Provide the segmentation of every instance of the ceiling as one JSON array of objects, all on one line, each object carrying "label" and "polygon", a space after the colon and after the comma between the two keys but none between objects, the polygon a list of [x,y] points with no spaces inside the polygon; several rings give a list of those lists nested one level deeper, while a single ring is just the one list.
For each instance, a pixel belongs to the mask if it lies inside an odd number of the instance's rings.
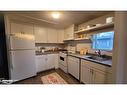
[{"label": "ceiling", "polygon": [[44,23],[49,23],[47,24],[54,26],[52,27],[61,28],[65,28],[72,24],[80,24],[88,21],[89,20],[93,19],[100,16],[110,13],[112,12],[110,11],[111,12],[107,11],[60,11],[60,17],[61,18],[57,19],[52,18],[51,13],[53,12],[49,11],[34,11],[28,12],[30,11],[27,11],[23,12],[8,12],[10,13],[14,13],[25,16],[32,19],[38,20],[38,22],[40,21]]}]

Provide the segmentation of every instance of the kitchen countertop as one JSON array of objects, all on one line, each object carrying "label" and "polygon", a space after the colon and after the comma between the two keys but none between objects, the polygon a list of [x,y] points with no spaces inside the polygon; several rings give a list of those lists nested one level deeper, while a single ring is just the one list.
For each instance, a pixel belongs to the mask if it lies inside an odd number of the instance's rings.
[{"label": "kitchen countertop", "polygon": [[68,56],[71,56],[79,58],[90,61],[100,64],[111,67],[112,65],[112,60],[100,61],[87,58],[88,57],[90,56],[88,55],[83,55],[75,53],[69,53]]},{"label": "kitchen countertop", "polygon": [[[87,58],[88,57],[91,55],[83,55],[76,53],[69,53],[66,55],[71,56],[83,59],[89,61],[90,61],[103,65],[111,67],[112,65],[112,60],[100,61]],[[36,55],[40,55],[53,54],[57,54],[61,51],[47,51],[43,53],[41,52],[36,51]]]},{"label": "kitchen countertop", "polygon": [[40,55],[53,54],[58,54],[60,52],[58,51],[47,51],[43,53],[38,51],[35,52],[36,55]]}]

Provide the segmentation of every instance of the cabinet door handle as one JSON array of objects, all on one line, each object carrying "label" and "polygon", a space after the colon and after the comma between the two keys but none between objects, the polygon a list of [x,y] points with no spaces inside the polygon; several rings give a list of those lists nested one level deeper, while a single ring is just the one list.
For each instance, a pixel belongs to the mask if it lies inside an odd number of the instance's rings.
[{"label": "cabinet door handle", "polygon": [[21,31],[21,34],[25,34],[25,33]]},{"label": "cabinet door handle", "polygon": [[11,37],[12,35],[12,37],[16,35],[14,34],[10,34]]},{"label": "cabinet door handle", "polygon": [[90,69],[90,72],[93,76],[93,69]]},{"label": "cabinet door handle", "polygon": [[13,64],[14,60],[13,57],[14,53],[12,52],[10,52],[10,65],[12,70],[14,67],[14,62]]},{"label": "cabinet door handle", "polygon": [[91,70],[92,76],[93,74],[93,70]]}]

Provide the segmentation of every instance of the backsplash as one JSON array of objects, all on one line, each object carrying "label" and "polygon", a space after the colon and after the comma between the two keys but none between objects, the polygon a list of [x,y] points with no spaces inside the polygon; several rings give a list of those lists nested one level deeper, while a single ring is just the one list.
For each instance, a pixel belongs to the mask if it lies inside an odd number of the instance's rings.
[{"label": "backsplash", "polygon": [[76,51],[76,44],[74,43],[69,43],[66,47],[66,49],[69,51],[67,52],[75,53]]},{"label": "backsplash", "polygon": [[[92,44],[90,43],[82,43],[72,42],[70,43],[66,46],[66,48],[67,50],[73,53],[80,52],[81,49],[87,49],[89,53],[93,53],[94,54],[96,50],[93,50],[92,48]],[[101,49],[101,54],[103,55],[104,54],[110,56],[112,56],[112,51],[102,51]]]},{"label": "backsplash", "polygon": [[36,51],[40,51],[40,48],[43,48],[45,51],[59,49],[65,49],[65,45],[64,44],[60,44],[48,43],[37,43],[35,44],[36,50]]},{"label": "backsplash", "polygon": [[[76,52],[80,52],[81,49],[88,49],[88,52],[91,53],[95,53],[95,50],[93,50],[90,42],[83,42],[85,43],[81,42],[80,43],[74,42],[70,42],[72,43],[68,43],[68,45],[66,47],[68,51],[76,50],[74,51]],[[101,51],[101,54],[106,54],[104,55],[112,56],[112,51],[108,52],[110,51]]]}]

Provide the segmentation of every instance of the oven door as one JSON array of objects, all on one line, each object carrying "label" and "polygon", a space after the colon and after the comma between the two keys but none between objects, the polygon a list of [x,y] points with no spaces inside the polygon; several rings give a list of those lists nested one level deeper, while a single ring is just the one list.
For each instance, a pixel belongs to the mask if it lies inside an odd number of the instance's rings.
[{"label": "oven door", "polygon": [[66,59],[65,57],[60,56],[59,59],[59,64],[64,65],[62,66],[67,66]]}]

